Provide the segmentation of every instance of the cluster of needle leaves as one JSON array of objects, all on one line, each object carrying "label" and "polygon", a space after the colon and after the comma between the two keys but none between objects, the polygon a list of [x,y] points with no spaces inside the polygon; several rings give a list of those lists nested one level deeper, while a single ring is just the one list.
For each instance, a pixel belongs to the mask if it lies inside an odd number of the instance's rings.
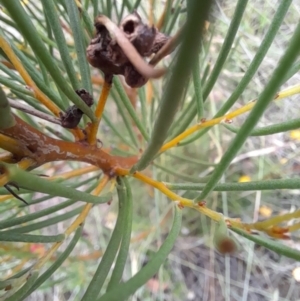
[{"label": "cluster of needle leaves", "polygon": [[[280,239],[289,239],[291,233],[300,229],[299,210],[253,223],[244,223],[239,219],[232,219],[210,208],[207,202],[212,191],[234,191],[288,189],[300,189],[300,180],[296,178],[260,181],[245,183],[218,183],[249,136],[255,132],[255,127],[270,103],[300,92],[300,84],[282,90],[282,85],[299,70],[300,22],[290,37],[284,53],[258,98],[236,110],[230,110],[248,85],[264,59],[291,5],[291,0],[282,1],[278,5],[272,21],[261,44],[239,84],[212,119],[204,119],[205,104],[217,81],[231,50],[247,5],[248,0],[239,0],[216,61],[211,68],[205,57],[214,33],[208,29],[213,1],[167,1],[159,18],[155,22],[150,0],[150,12],[146,18],[139,0],[133,5],[127,0],[116,6],[112,1],[82,0],[43,0],[30,3],[18,0],[1,0],[0,60],[0,149],[0,168],[1,204],[6,215],[0,222],[0,249],[6,250],[11,260],[20,259],[11,254],[26,251],[26,247],[38,244],[47,246],[42,255],[21,262],[14,272],[0,282],[0,300],[23,300],[42,285],[64,262],[81,239],[85,222],[96,204],[110,203],[116,189],[118,204],[118,216],[105,253],[79,300],[125,300],[154,276],[169,254],[180,232],[183,208],[190,208],[218,223],[214,241],[220,253],[231,253],[238,250],[231,231],[286,256],[299,260],[299,252],[277,241],[265,238],[259,233]],[[132,207],[136,200],[131,188],[132,179],[158,190],[174,203],[172,224],[167,237],[148,263],[129,279],[124,279],[123,275],[130,246],[133,216]],[[151,171],[153,166],[159,166],[157,159],[170,150],[198,141],[211,127],[225,122],[227,128],[237,134],[204,183],[164,183],[159,181]],[[299,119],[259,129],[261,136],[299,128]],[[69,199],[37,212],[19,214],[21,210],[56,197]],[[42,235],[42,229],[74,217],[62,234]],[[90,165],[66,172],[56,172],[55,161],[88,163]],[[236,129],[228,125],[233,118],[250,111],[241,128]],[[116,105],[118,116],[122,121],[122,129],[116,127],[114,114],[108,114],[111,100]],[[111,148],[106,142],[110,140],[103,137],[103,122],[108,127],[116,146]],[[54,168],[54,176],[47,177],[34,171],[48,165]],[[182,191],[199,191],[194,199],[185,198]],[[187,89],[193,87],[193,99],[185,106]],[[13,202],[14,197],[24,202],[15,214],[10,213],[21,204]],[[68,179],[83,176],[84,181],[68,183]],[[47,196],[33,198],[37,191]],[[67,208],[67,213],[51,215]],[[166,66],[155,67],[159,63]],[[68,245],[62,250],[62,244]],[[198,122],[190,125],[197,118]]]}]

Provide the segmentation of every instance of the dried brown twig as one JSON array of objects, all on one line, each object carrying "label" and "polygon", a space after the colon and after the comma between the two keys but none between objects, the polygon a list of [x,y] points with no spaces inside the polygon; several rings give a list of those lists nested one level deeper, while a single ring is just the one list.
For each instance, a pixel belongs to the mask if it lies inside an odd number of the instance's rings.
[{"label": "dried brown twig", "polygon": [[180,41],[181,36],[183,31],[183,28],[181,28],[175,35],[166,41],[166,42],[160,49],[153,57],[148,64],[154,66],[166,56],[175,50],[178,45]]},{"label": "dried brown twig", "polygon": [[24,112],[31,115],[35,116],[50,122],[53,123],[61,125],[61,123],[60,119],[45,113],[37,110],[27,105],[21,103],[20,101],[9,99],[8,101],[11,107]]}]

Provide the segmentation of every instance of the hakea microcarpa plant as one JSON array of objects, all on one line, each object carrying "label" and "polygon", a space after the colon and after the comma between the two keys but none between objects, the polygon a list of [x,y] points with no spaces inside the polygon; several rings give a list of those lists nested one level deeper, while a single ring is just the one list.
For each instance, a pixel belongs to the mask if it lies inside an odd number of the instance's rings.
[{"label": "hakea microcarpa plant", "polygon": [[[155,26],[146,24],[136,11],[123,19],[118,26],[104,14],[95,18],[95,32],[86,50],[86,57],[81,54],[82,82],[90,83],[83,69],[87,67],[87,61],[94,67],[102,71],[103,77],[101,94],[97,103],[93,98],[92,92],[88,84],[77,89],[61,86],[56,66],[51,66],[47,50],[39,39],[31,38],[28,33],[36,32],[18,0],[1,1],[35,53],[44,64],[50,74],[66,96],[72,99],[73,105],[63,110],[42,90],[32,77],[5,36],[1,32],[0,45],[5,55],[5,64],[19,73],[37,102],[46,107],[53,115],[44,118],[68,129],[73,136],[73,141],[66,141],[50,137],[11,112],[10,106],[26,112],[26,108],[8,99],[1,91],[0,147],[7,152],[0,155],[0,184],[12,192],[12,186],[33,190],[35,184],[41,192],[47,192],[51,187],[56,188],[59,196],[67,196],[69,188],[50,181],[54,178],[46,178],[28,173],[26,182],[25,171],[30,171],[49,162],[60,161],[78,161],[92,164],[91,168],[83,169],[82,174],[99,169],[105,174],[89,198],[85,196],[88,203],[82,209],[75,220],[65,232],[63,237],[56,237],[56,242],[34,265],[21,282],[37,282],[38,271],[56,251],[66,237],[81,227],[98,196],[110,180],[118,178],[118,185],[126,185],[120,177],[124,176],[133,177],[161,191],[176,204],[176,215],[170,237],[176,238],[180,228],[180,210],[186,207],[192,208],[221,224],[216,233],[215,245],[223,253],[230,253],[236,249],[235,244],[228,232],[228,228],[263,245],[264,240],[251,234],[261,231],[275,238],[289,238],[289,233],[300,229],[300,223],[283,227],[282,223],[300,217],[300,211],[273,217],[267,220],[250,224],[243,223],[238,219],[231,219],[207,207],[204,200],[214,187],[233,158],[258,121],[268,103],[300,92],[299,85],[278,92],[279,86],[298,55],[297,44],[300,39],[300,24],[297,28],[284,55],[265,90],[258,99],[251,102],[239,109],[226,114],[227,110],[214,118],[207,120],[202,118],[200,122],[183,131],[165,143],[167,135],[182,97],[183,90],[192,74],[197,84],[193,65],[197,58],[203,37],[210,1],[200,4],[192,0],[186,23],[180,31],[172,37],[166,35]],[[250,115],[199,196],[193,201],[172,192],[176,189],[181,189],[185,185],[159,182],[142,172],[158,155],[178,145],[185,139],[202,129],[226,122],[250,110]],[[151,138],[147,137],[141,124],[136,125],[149,142],[146,149],[133,156],[124,157],[113,155],[102,145],[101,137],[96,137],[108,96],[114,83],[125,94],[120,80],[113,80],[119,75],[123,76],[127,85],[133,88],[140,88],[150,80],[165,75],[169,76],[167,85]],[[176,59],[171,72],[164,68],[155,67],[161,59],[174,51],[177,46]],[[78,9],[84,19],[86,12],[79,1],[67,1],[66,6],[69,15],[79,18]],[[288,248],[268,242],[264,244],[278,251],[283,250],[286,255],[295,258],[300,258]],[[91,284],[82,300],[88,300],[99,289]],[[44,7],[55,20],[53,3],[42,0]],[[281,4],[278,14],[283,18],[289,4]],[[70,18],[72,31],[78,29],[79,23]],[[43,118],[43,113],[31,109],[28,113]],[[5,289],[14,293],[16,289],[10,282]],[[82,119],[84,114],[91,119],[83,126]],[[57,40],[61,32],[52,24]],[[171,245],[167,245],[163,252],[165,258]],[[109,293],[103,296],[103,300],[112,300]],[[118,189],[120,199],[128,197]],[[83,46],[75,39],[75,47],[79,48]],[[240,11],[244,8],[241,0],[238,5]],[[271,181],[265,184],[271,186],[275,184]],[[100,197],[103,203],[109,199]],[[64,49],[60,49],[62,58]],[[96,108],[91,107],[95,101]],[[149,64],[145,61],[150,58]]]},{"label": "hakea microcarpa plant", "polygon": [[[11,152],[12,156],[7,160],[11,163],[15,163],[20,162],[25,159],[32,159],[30,166],[26,167],[32,169],[49,162],[68,160],[86,162],[98,167],[111,178],[130,174],[130,169],[138,160],[138,156],[128,157],[112,156],[96,144],[96,137],[92,137],[97,131],[90,131],[94,124],[98,128],[102,112],[98,113],[98,121],[88,124],[86,129],[83,130],[76,127],[79,122],[83,112],[75,106],[69,108],[65,114],[61,113],[62,126],[68,128],[76,128],[74,135],[78,141],[74,142],[69,142],[51,138],[28,124],[15,115],[11,115],[11,119],[9,124],[15,124],[0,131],[5,137],[7,146],[3,148]],[[121,23],[123,27],[129,26],[124,22],[132,22],[133,17],[137,18],[139,22],[136,27],[142,26],[146,28],[141,31],[141,37],[134,37],[131,42],[124,37],[126,35],[118,36],[121,32],[119,28],[105,16],[97,17],[95,25],[98,38],[93,39],[87,49],[87,57],[91,64],[103,71],[105,79],[111,78],[103,83],[109,86],[112,82],[112,76],[115,74],[120,74],[123,67],[119,63],[119,57],[124,56],[123,61],[127,61],[124,68],[129,64],[129,69],[133,71],[134,67],[129,62],[126,53],[130,53],[131,48],[126,48],[126,43],[130,42],[136,49],[135,55],[132,61],[140,54],[149,54],[158,52],[169,39],[163,36],[154,27],[150,28],[142,23],[139,16],[136,12],[129,16]],[[230,120],[253,107],[255,103],[251,103],[236,112],[230,113],[215,120],[204,120],[193,128],[196,130],[216,124],[223,120]],[[119,54],[107,49],[99,50],[99,60],[94,53],[98,53],[98,49],[94,49],[97,45],[97,39],[99,44],[109,45],[112,41],[108,32],[100,34],[101,30],[107,30],[104,24],[109,24],[108,26],[113,32],[110,36],[119,37],[120,41],[126,41],[125,46],[118,45],[118,38],[115,38],[114,44]],[[201,201],[198,204],[181,198],[164,187],[160,189],[177,202],[180,207],[185,207],[204,208],[206,204]],[[148,43],[149,47],[141,52],[134,43],[137,38],[143,39],[144,32],[148,30],[155,33],[151,43]],[[163,151],[175,145],[184,138],[179,136],[187,136],[185,132],[160,148]],[[71,124],[75,114],[71,110],[79,110],[79,117],[75,126],[66,125],[69,117]],[[117,62],[105,62],[101,56],[101,52],[110,54],[112,58],[117,58]],[[110,87],[106,91],[104,86],[96,112],[99,107],[104,105],[101,102],[101,98],[106,101]],[[146,182],[151,180],[135,171],[132,175]],[[289,230],[274,230],[274,234],[287,232]],[[144,72],[140,77],[144,78],[153,74]],[[213,218],[218,220],[220,215],[211,213]],[[92,106],[92,101],[84,100],[87,105]],[[88,92],[80,90],[77,95],[85,94]],[[109,39],[108,42],[99,41],[104,35],[104,39]],[[159,35],[158,42],[154,39],[158,32]],[[249,230],[253,227],[249,225],[244,227]],[[265,229],[271,236],[273,231]],[[234,225],[238,226],[239,222],[233,221]],[[210,212],[209,209],[203,209],[203,213],[207,210]],[[108,65],[114,63],[116,67]],[[291,92],[298,93],[298,89]],[[8,52],[7,55],[15,56]],[[125,53],[122,50],[122,46],[124,47]],[[130,73],[130,71],[125,71],[126,74]],[[108,60],[113,61],[109,57]],[[136,70],[134,74],[138,74]],[[90,94],[87,98],[91,98]],[[158,183],[163,186],[164,184]]]}]

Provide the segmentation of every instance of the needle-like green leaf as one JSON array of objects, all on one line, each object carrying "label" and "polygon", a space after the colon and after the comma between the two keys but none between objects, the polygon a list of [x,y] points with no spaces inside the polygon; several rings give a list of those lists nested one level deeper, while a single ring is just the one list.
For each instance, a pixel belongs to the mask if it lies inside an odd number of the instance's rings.
[{"label": "needle-like green leaf", "polygon": [[231,230],[246,238],[250,240],[275,252],[286,257],[294,259],[298,261],[300,261],[300,251],[289,247],[279,242],[274,240],[268,239],[265,237],[260,236],[256,235],[252,235],[240,229],[235,228],[231,228]]},{"label": "needle-like green leaf", "polygon": [[110,194],[103,197],[94,196],[61,184],[45,180],[28,172],[22,170],[11,164],[0,163],[0,166],[4,166],[4,168],[8,171],[10,180],[18,183],[18,186],[24,188],[34,191],[38,191],[44,193],[54,196],[59,196],[76,200],[91,203],[103,203],[108,202],[111,198]]},{"label": "needle-like green leaf", "polygon": [[283,83],[284,78],[293,64],[300,52],[299,44],[300,36],[300,22],[298,25],[292,37],[288,47],[264,90],[259,97],[255,105],[247,119],[226,151],[217,167],[215,169],[210,179],[200,194],[196,199],[196,201],[203,200],[216,185],[229,165],[240,149],[263,114],[268,105],[274,98],[279,88]]},{"label": "needle-like green leaf", "polygon": [[92,111],[82,100],[74,91],[69,84],[66,84],[66,82],[55,62],[52,58],[48,50],[39,36],[36,30],[29,17],[25,12],[19,0],[3,0],[2,3],[8,11],[16,23],[20,31],[28,42],[36,56],[42,61],[45,66],[55,82],[61,89],[69,99],[89,117],[93,121],[97,121]]},{"label": "needle-like green leaf", "polygon": [[180,231],[181,226],[182,214],[181,210],[176,207],[175,210],[175,214],[173,224],[171,230],[168,235],[161,247],[148,263],[135,275],[129,280],[124,283],[118,285],[114,287],[114,289],[108,292],[98,299],[97,301],[121,301],[126,300],[138,289],[143,285],[156,274],[162,264],[163,264],[173,247],[177,237]]},{"label": "needle-like green leaf", "polygon": [[[255,181],[240,183],[221,183],[216,185],[213,189],[215,191],[253,191],[264,190],[287,189],[300,189],[300,179],[296,178],[290,179],[279,179],[259,181]],[[197,190],[201,191],[205,187],[205,183],[197,183],[199,184],[191,183],[173,183],[163,182],[167,187],[172,190]]]},{"label": "needle-like green leaf", "polygon": [[[270,135],[278,133],[285,132],[293,130],[300,128],[300,119],[293,119],[281,123],[264,127],[254,129],[251,133],[250,136],[261,136]],[[225,124],[223,124],[227,129],[237,134],[240,129],[231,125]]]},{"label": "needle-like green leaf", "polygon": [[67,45],[57,13],[53,1],[43,0],[42,1],[42,3],[47,13],[47,18],[49,19],[51,28],[52,28],[53,32],[61,57],[63,63],[73,88],[75,90],[80,88],[80,85],[76,75],[73,62],[70,55],[70,52]]},{"label": "needle-like green leaf", "polygon": [[109,283],[107,287],[107,291],[113,290],[114,288],[121,280],[129,250],[131,236],[132,226],[132,216],[133,214],[132,209],[133,209],[131,188],[128,180],[125,178],[120,180],[124,182],[127,195],[125,206],[124,221],[124,227],[123,232],[122,239],[118,255],[116,260],[114,269]]},{"label": "needle-like green leaf", "polygon": [[159,150],[167,137],[168,131],[172,123],[182,97],[183,92],[188,82],[195,59],[199,52],[199,48],[201,39],[201,34],[196,35],[192,34],[196,28],[198,33],[203,28],[210,7],[211,1],[190,0],[190,12],[188,15],[182,42],[179,49],[176,62],[172,70],[172,74],[168,81],[167,85],[160,104],[160,107],[149,144],[137,164],[132,168],[131,172],[142,170],[148,166]]},{"label": "needle-like green leaf", "polygon": [[149,138],[148,134],[145,129],[143,124],[142,123],[139,119],[125,91],[123,87],[119,78],[115,77],[114,76],[113,82],[119,95],[122,102],[126,108],[129,114],[133,120],[143,136],[145,140],[149,140]]},{"label": "needle-like green leaf", "polygon": [[120,244],[124,231],[124,221],[126,211],[125,210],[126,206],[127,198],[126,190],[124,189],[124,185],[119,179],[118,184],[119,212],[116,224],[110,240],[106,250],[99,265],[81,301],[86,301],[95,300],[98,296],[106,278],[110,270],[116,255],[120,246]]},{"label": "needle-like green leaf", "polygon": [[25,297],[27,297],[41,285],[48,279],[49,279],[54,272],[62,265],[69,256],[75,247],[81,237],[82,232],[83,228],[83,224],[77,228],[77,229],[71,241],[64,251],[63,251],[53,264],[39,277],[27,293]]},{"label": "needle-like green leaf", "polygon": [[41,235],[37,235],[14,233],[5,233],[5,231],[0,233],[0,241],[7,242],[15,242],[34,243],[49,243],[58,242],[64,240],[64,236],[63,234],[48,236]]},{"label": "needle-like green leaf", "polygon": [[33,271],[29,276],[26,281],[26,282],[17,292],[13,294],[9,297],[4,300],[9,301],[20,301],[24,300],[24,297],[26,294],[30,289],[31,288],[38,277],[39,274],[38,271]]},{"label": "needle-like green leaf", "polygon": [[15,119],[12,114],[11,111],[11,109],[5,94],[0,85],[0,129],[4,129],[9,128],[15,125]]},{"label": "needle-like green leaf", "polygon": [[75,1],[66,0],[65,2],[70,21],[70,26],[72,30],[78,62],[79,67],[79,71],[81,75],[82,88],[86,89],[88,91],[93,95],[93,90],[91,81],[91,77],[90,68],[86,58],[86,48],[83,31],[82,29],[77,5],[76,5]]}]

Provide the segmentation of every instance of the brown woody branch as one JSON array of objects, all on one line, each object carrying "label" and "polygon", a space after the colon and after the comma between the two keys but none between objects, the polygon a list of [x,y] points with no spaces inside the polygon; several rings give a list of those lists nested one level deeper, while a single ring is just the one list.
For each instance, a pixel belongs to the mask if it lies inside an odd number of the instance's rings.
[{"label": "brown woody branch", "polygon": [[[16,125],[8,129],[4,129],[0,130],[0,133],[4,135],[12,138],[20,142],[25,148],[23,157],[32,158],[36,163],[36,167],[49,162],[58,161],[78,161],[88,163],[98,167],[106,174],[110,176],[125,174],[127,169],[131,168],[134,163],[139,159],[135,156],[126,158],[118,156],[112,156],[96,146],[91,146],[84,142],[69,142],[51,138],[32,127],[17,116],[15,116],[16,121]],[[22,157],[19,152],[17,155],[18,158]]]}]

